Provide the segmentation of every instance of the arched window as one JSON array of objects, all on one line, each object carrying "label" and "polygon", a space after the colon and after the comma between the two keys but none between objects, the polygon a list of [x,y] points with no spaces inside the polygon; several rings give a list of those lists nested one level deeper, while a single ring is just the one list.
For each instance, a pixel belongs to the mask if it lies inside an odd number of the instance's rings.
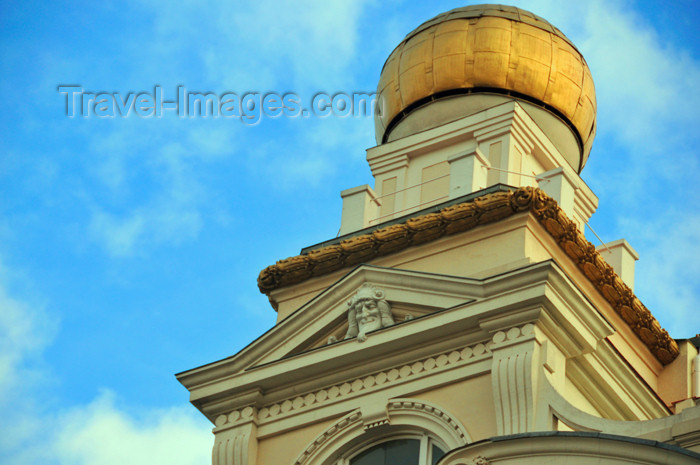
[{"label": "arched window", "polygon": [[369,421],[372,417],[364,418],[359,408],[339,419],[309,443],[298,456],[294,465],[435,465],[448,452],[470,443],[471,439],[465,428],[440,406],[423,401],[399,398],[388,401],[385,410],[390,421],[383,424]]},{"label": "arched window", "polygon": [[355,451],[339,461],[337,465],[435,465],[440,458],[446,453],[433,439],[426,435],[419,436],[403,437],[376,442],[359,450]]}]

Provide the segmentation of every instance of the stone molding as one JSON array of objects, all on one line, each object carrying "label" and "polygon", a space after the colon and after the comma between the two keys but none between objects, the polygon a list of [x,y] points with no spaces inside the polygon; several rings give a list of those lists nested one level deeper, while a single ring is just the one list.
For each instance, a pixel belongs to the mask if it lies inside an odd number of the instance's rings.
[{"label": "stone molding", "polygon": [[625,421],[602,418],[583,411],[573,405],[553,387],[545,377],[541,394],[548,399],[549,409],[554,418],[572,430],[642,438],[679,446],[688,449],[697,447],[700,443],[700,434],[697,429],[700,424],[700,405],[686,409],[678,414],[647,420],[635,421]]},{"label": "stone molding", "polygon": [[623,436],[619,436],[600,433],[549,431],[495,437],[464,446],[448,453],[439,463],[447,465],[479,465],[492,463],[502,465],[514,465],[548,463],[563,463],[575,465],[624,465],[628,464],[649,465],[671,464],[676,465],[696,465],[700,460],[700,454],[686,449],[653,441]]},{"label": "stone molding", "polygon": [[235,410],[228,414],[218,416],[215,422],[216,426],[215,431],[236,426],[241,423],[254,421],[261,423],[287,416],[307,409],[326,405],[359,394],[390,386],[395,383],[409,381],[423,376],[428,372],[446,369],[480,360],[492,356],[487,344],[479,343],[473,345],[432,356],[412,363],[390,368],[359,378],[290,398],[266,405],[258,409],[250,406]]},{"label": "stone molding", "polygon": [[262,270],[258,278],[258,285],[261,292],[266,293],[278,288],[302,282],[315,276],[319,276],[444,237],[472,229],[477,226],[498,221],[521,212],[530,212],[578,267],[606,300],[663,365],[671,363],[679,354],[679,347],[631,290],[604,260],[593,244],[587,240],[574,221],[569,219],[555,201],[539,188],[522,187],[511,191],[488,194],[463,203],[444,208],[438,212],[411,218],[404,223],[391,225],[369,233],[348,238],[337,244],[316,249],[304,254],[282,260]]},{"label": "stone molding", "polygon": [[482,456],[478,456],[471,460],[471,464],[469,465],[491,465],[491,462],[486,458]]},{"label": "stone molding", "polygon": [[362,414],[358,411],[356,411],[346,416],[326,430],[313,441],[298,457],[295,461],[293,465],[301,465],[307,463],[324,445],[338,436],[341,436],[344,430],[350,429],[354,426],[359,426],[362,421]]},{"label": "stone molding", "polygon": [[405,223],[394,224],[369,233],[348,238],[337,244],[316,249],[304,254],[282,260],[262,270],[258,278],[258,286],[261,292],[266,293],[278,288],[299,283],[316,276],[321,276],[340,269],[366,262],[377,257],[388,255],[416,245],[432,241],[444,236],[462,232],[477,226],[505,218],[515,213],[509,203],[512,192],[499,192],[479,197],[471,201],[444,208],[440,212],[428,214],[408,219]]},{"label": "stone molding", "polygon": [[443,409],[433,404],[415,399],[401,398],[389,400],[384,407],[387,417],[378,424],[368,423],[360,410],[356,410],[341,419],[315,438],[296,459],[293,465],[299,465],[321,463],[329,452],[327,445],[331,445],[334,452],[346,445],[353,439],[357,438],[370,428],[386,425],[401,427],[406,427],[435,434],[447,443],[450,448],[457,448],[467,444],[472,441],[465,428]]},{"label": "stone molding", "polygon": [[247,406],[233,411],[227,415],[223,414],[218,416],[215,420],[215,426],[214,430],[215,432],[230,428],[230,427],[252,422],[256,422],[257,418],[257,409],[252,406]]},{"label": "stone molding", "polygon": [[442,409],[430,403],[423,402],[415,399],[394,399],[389,401],[387,408],[390,419],[389,423],[401,414],[408,414],[413,417],[419,415],[429,417],[434,421],[441,423],[444,428],[449,432],[453,442],[464,444],[472,441],[466,430],[461,424]]},{"label": "stone molding", "polygon": [[529,323],[521,327],[513,327],[505,331],[497,331],[492,338],[492,343],[490,347],[492,351],[496,349],[504,347],[526,340],[532,339],[534,336],[534,332],[535,324]]}]

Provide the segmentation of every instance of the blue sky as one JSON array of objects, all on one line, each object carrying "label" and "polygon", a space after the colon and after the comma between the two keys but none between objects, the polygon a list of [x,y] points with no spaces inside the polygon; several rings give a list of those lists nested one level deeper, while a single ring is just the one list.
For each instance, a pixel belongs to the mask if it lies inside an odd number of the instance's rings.
[{"label": "blue sky", "polygon": [[[4,99],[0,122],[0,421],[0,462],[8,464],[133,465],[147,464],[192,465],[210,462],[210,424],[188,402],[188,395],[172,374],[234,354],[275,323],[275,313],[255,285],[259,270],[308,246],[335,236],[340,225],[340,190],[372,182],[363,150],[374,145],[372,118],[265,118],[255,127],[227,118],[66,118],[58,84],[77,84],[88,90],[124,93],[150,91],[155,84],[172,94],[179,83],[194,91],[294,92],[306,99],[318,92],[374,91],[383,62],[404,35],[425,20],[465,2],[300,1],[212,2],[145,0],[120,2],[57,2],[5,1],[0,4],[0,86]],[[700,214],[696,183],[699,175],[700,79],[700,15],[694,2],[595,0],[573,4],[550,0],[516,2],[555,24],[578,45],[591,67],[598,96],[598,134],[583,177],[601,199],[591,224],[607,242],[625,237],[639,253],[636,292],[674,338],[687,338],[699,332]]]}]

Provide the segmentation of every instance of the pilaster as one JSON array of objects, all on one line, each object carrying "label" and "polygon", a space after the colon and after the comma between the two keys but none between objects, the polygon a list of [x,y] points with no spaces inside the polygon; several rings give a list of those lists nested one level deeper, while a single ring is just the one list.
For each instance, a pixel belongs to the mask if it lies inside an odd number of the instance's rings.
[{"label": "pilaster", "polygon": [[520,328],[514,327],[505,332],[500,330],[493,335],[491,349],[493,354],[492,379],[498,434],[505,435],[528,432],[533,430],[535,410],[537,383],[536,362],[539,347],[534,335],[534,327],[531,323]]},{"label": "pilaster", "polygon": [[216,420],[216,426],[213,431],[215,435],[215,441],[212,452],[212,465],[255,465],[257,461],[257,450],[258,446],[257,433],[257,412],[254,407],[250,406],[240,410],[235,410],[231,414],[219,416]]}]

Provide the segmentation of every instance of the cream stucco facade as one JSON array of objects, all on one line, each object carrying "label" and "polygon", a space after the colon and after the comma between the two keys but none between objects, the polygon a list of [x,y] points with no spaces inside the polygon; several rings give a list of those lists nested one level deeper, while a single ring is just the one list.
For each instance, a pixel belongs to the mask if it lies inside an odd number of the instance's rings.
[{"label": "cream stucco facade", "polygon": [[[415,441],[415,464],[467,465],[557,463],[606,463],[683,464],[700,463],[700,356],[692,340],[673,341],[633,294],[635,251],[624,239],[595,247],[581,235],[599,200],[578,174],[590,149],[595,123],[574,112],[574,123],[544,99],[540,106],[531,98],[480,88],[470,93],[438,96],[406,110],[400,120],[381,122],[382,143],[366,152],[375,184],[344,190],[340,237],[311,247],[262,271],[258,284],[278,313],[277,324],[236,355],[177,375],[191,393],[191,401],[214,425],[213,465],[330,465],[370,463],[367,454],[383,444]],[[476,6],[425,24],[463,32],[486,18],[544,28],[540,20],[524,19],[529,13],[510,7]],[[596,105],[586,65],[579,88]],[[473,34],[479,44],[479,33],[495,28],[490,22]],[[585,102],[571,112],[591,110]],[[418,88],[398,78],[405,90]],[[401,46],[410,50],[410,34]],[[521,82],[517,76],[504,82]]]}]

